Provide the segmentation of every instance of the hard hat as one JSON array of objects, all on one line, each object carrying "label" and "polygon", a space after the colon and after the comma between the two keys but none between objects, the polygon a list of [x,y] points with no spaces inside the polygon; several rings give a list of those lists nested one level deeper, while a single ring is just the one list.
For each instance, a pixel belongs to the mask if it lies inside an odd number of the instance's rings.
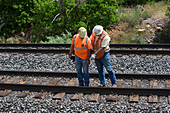
[{"label": "hard hat", "polygon": [[93,31],[92,31],[94,35],[100,35],[103,31],[103,27],[100,25],[96,25],[93,29]]},{"label": "hard hat", "polygon": [[79,36],[82,38],[85,38],[83,37],[87,36],[87,31],[84,27],[80,27],[78,31]]}]

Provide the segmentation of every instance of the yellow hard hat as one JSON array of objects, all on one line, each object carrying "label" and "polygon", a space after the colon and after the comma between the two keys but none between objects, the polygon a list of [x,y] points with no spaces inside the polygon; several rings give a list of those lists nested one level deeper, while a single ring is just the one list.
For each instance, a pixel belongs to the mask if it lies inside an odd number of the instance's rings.
[{"label": "yellow hard hat", "polygon": [[83,37],[87,36],[87,31],[84,27],[80,27],[78,31],[79,36],[82,38],[85,38]]}]

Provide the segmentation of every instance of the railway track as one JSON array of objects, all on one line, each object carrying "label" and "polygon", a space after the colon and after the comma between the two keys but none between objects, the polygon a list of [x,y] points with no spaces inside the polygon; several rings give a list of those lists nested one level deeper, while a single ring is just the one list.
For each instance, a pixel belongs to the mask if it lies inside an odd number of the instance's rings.
[{"label": "railway track", "polygon": [[[68,53],[69,51],[70,44],[0,44],[0,52],[11,52],[28,53],[56,53],[54,54],[61,53]],[[170,45],[168,44],[159,44],[155,45],[147,44],[111,44],[110,46],[111,48],[110,53],[113,54],[168,54],[169,56],[170,52]]]},{"label": "railway track", "polygon": [[[139,95],[161,95],[168,96],[170,93],[170,75],[166,75],[160,74],[162,75],[146,74],[116,74],[117,79],[117,86],[119,87],[113,88],[109,84],[105,87],[98,87],[98,83],[100,82],[95,79],[99,77],[96,73],[90,74],[91,79],[90,80],[91,82],[90,87],[82,87],[78,86],[76,75],[76,73],[71,73],[43,72],[36,72],[28,71],[30,72],[24,71],[0,71],[1,74],[0,79],[1,80],[0,87],[2,89],[6,89],[24,91],[22,90],[33,91],[48,91],[52,92],[77,93],[89,93],[94,94],[92,93],[103,94],[111,94],[116,93],[114,94],[130,95],[134,94]],[[107,79],[106,81],[109,83],[108,75],[106,75]],[[163,83],[165,85],[159,86],[159,85]],[[122,83],[125,81],[127,83]]]},{"label": "railway track", "polygon": [[[109,113],[110,112],[158,112],[156,111],[170,112],[169,108],[170,102],[170,76],[168,67],[169,65],[170,45],[163,45],[159,44],[155,45],[137,44],[111,44],[111,54],[111,59],[112,65],[123,73],[116,73],[117,81],[117,88],[112,87],[108,76],[106,73],[106,87],[98,87],[99,83],[98,73],[90,73],[90,86],[86,87],[78,86],[77,79],[77,75],[73,69],[75,64],[71,62],[66,55],[69,50],[70,44],[0,44],[0,52],[1,62],[0,67],[5,70],[0,70],[0,112],[13,112],[18,111],[23,112],[58,112],[75,112],[79,111],[84,112],[88,111],[101,112],[105,111]],[[92,62],[90,72],[92,72],[96,69]],[[140,70],[143,73],[149,72],[146,74],[137,74]],[[26,71],[17,71],[19,70],[28,70]],[[149,74],[154,72],[157,74]],[[134,74],[127,74],[133,72]],[[152,70],[153,67],[157,67]],[[79,108],[78,106],[84,106]],[[51,72],[52,70],[56,72]]]},{"label": "railway track", "polygon": [[[101,101],[112,102],[118,102],[122,99],[122,95],[126,96],[128,102],[131,103],[135,102],[136,103],[140,103],[142,98],[147,99],[147,103],[157,103],[160,101],[159,99],[163,98],[167,100],[170,105],[170,75],[138,74],[116,74],[117,80],[117,87],[113,89],[109,83],[109,79],[107,74],[106,77],[106,83],[109,84],[105,87],[99,87],[97,86],[99,82],[98,79],[98,75],[95,73],[90,74],[90,87],[78,86],[77,80],[76,73],[65,73],[49,72],[15,71],[5,71],[1,70],[0,81],[0,97],[7,97],[11,95],[20,98],[25,98],[30,96],[37,99],[42,99],[47,98],[50,94],[50,98],[54,100],[64,100],[65,97],[71,101],[80,101],[84,98],[87,98],[87,102],[97,102]],[[164,84],[159,87],[162,83]]]}]

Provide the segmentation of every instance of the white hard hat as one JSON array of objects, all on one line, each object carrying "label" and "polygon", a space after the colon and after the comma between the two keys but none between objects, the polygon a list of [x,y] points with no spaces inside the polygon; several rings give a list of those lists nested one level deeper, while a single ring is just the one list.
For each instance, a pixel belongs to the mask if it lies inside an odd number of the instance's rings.
[{"label": "white hard hat", "polygon": [[83,37],[87,36],[87,31],[84,27],[80,27],[78,31],[79,36],[82,38],[85,38]]},{"label": "white hard hat", "polygon": [[100,35],[103,31],[103,27],[100,25],[96,25],[93,29],[93,31],[92,31],[94,35]]}]

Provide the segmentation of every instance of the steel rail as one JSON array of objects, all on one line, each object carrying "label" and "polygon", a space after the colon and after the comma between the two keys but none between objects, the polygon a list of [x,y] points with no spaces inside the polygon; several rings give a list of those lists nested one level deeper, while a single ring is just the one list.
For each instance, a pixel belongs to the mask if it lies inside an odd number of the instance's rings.
[{"label": "steel rail", "polygon": [[37,92],[42,91],[48,91],[57,93],[61,92],[70,93],[89,93],[108,94],[114,94],[131,95],[162,95],[166,96],[170,95],[170,89],[168,88],[124,88],[120,88],[102,87],[90,87],[72,86],[64,86],[46,85],[41,85],[23,84],[14,84],[4,83],[0,83],[0,89],[8,89],[20,91],[26,90],[29,91],[33,91]]},{"label": "steel rail", "polygon": [[[25,75],[38,76],[53,77],[77,77],[77,73],[75,72],[54,72],[38,71],[22,71],[6,70],[0,70],[0,75],[7,75],[5,74],[12,75]],[[122,78],[137,79],[135,78],[142,79],[147,79],[151,78],[160,79],[170,79],[170,74],[126,74],[116,73],[115,76],[116,74],[116,78]],[[97,78],[99,77],[98,73],[90,73],[90,78],[95,77],[93,78]],[[107,73],[106,75],[107,79],[109,76]]]},{"label": "steel rail", "polygon": [[[61,47],[59,46],[66,47],[70,47],[70,44],[33,44],[19,43],[20,44],[16,43],[12,43],[14,44],[8,43],[0,43],[0,47]],[[137,48],[135,47],[144,48],[170,48],[170,44],[110,44],[110,47],[130,47]]]},{"label": "steel rail", "polygon": [[[4,52],[17,53],[15,52],[24,53],[57,53],[55,54],[60,53],[67,53],[65,54],[69,53],[69,49],[14,49],[4,48],[0,48],[0,52]],[[110,52],[112,54],[164,54],[168,55],[170,54],[170,50],[115,50],[111,49]]]}]

